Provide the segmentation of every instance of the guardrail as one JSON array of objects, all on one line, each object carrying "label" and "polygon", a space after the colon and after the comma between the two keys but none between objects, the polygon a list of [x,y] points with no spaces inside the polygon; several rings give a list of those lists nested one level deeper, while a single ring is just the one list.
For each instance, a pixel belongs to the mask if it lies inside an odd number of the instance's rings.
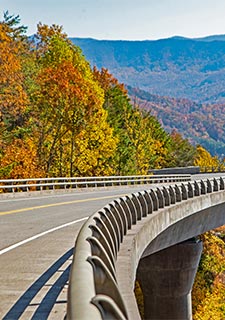
[{"label": "guardrail", "polygon": [[162,183],[182,181],[190,181],[192,176],[185,174],[174,174],[172,175],[145,175],[123,176],[113,176],[91,177],[73,177],[67,178],[63,177],[51,178],[43,178],[21,179],[12,179],[0,180],[0,193],[17,192],[39,191],[48,190],[65,189],[79,188],[98,187],[115,186],[126,185],[139,184]]},{"label": "guardrail", "polygon": [[[67,320],[84,319],[90,319],[94,320],[107,319],[123,320],[128,319],[128,314],[124,299],[119,289],[116,268],[117,257],[122,243],[129,229],[138,224],[150,215],[165,207],[170,208],[173,204],[176,209],[176,204],[187,201],[186,200],[225,190],[225,177],[197,181],[185,182],[173,185],[154,188],[133,194],[114,200],[91,216],[83,226],[77,238],[75,248],[75,253],[71,269],[70,276],[68,293]],[[128,281],[133,282],[133,275],[130,275]],[[171,219],[175,221],[175,217],[170,211]],[[133,268],[137,267],[134,262],[132,264]],[[188,203],[186,210],[191,207]],[[138,251],[136,244],[134,251]],[[216,194],[216,202],[219,195]],[[206,201],[208,206],[209,201]]]},{"label": "guardrail", "polygon": [[204,166],[200,167],[200,172],[203,173],[224,173],[225,171],[225,164],[220,164],[222,165],[214,166],[215,167],[209,166]]},{"label": "guardrail", "polygon": [[150,169],[148,173],[152,173],[156,175],[160,175],[175,174],[196,174],[200,173],[200,167],[198,166],[190,166],[186,167],[172,167],[168,168],[154,169]]}]

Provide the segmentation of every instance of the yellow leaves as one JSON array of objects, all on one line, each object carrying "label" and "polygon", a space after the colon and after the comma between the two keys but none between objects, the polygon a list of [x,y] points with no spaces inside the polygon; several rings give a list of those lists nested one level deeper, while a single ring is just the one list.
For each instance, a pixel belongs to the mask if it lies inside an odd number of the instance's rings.
[{"label": "yellow leaves", "polygon": [[209,168],[212,170],[213,167],[216,168],[220,165],[220,161],[219,161],[218,157],[212,157],[209,152],[202,147],[203,146],[198,146],[197,149],[197,155],[194,161],[194,165],[199,166],[204,172],[205,168]]},{"label": "yellow leaves", "polygon": [[63,40],[65,40],[67,39],[67,35],[61,31],[63,31],[63,30],[62,26],[59,26],[54,24],[51,26],[49,26],[45,24],[39,23],[37,26],[37,33],[36,37],[37,39],[36,41],[38,45],[38,49],[37,52],[38,56],[41,56],[47,53],[48,51],[50,42],[53,37],[57,37]]},{"label": "yellow leaves", "polygon": [[144,319],[144,300],[143,293],[141,289],[141,287],[138,281],[135,281],[135,286],[134,291],[136,299],[140,314],[142,319]]},{"label": "yellow leaves", "polygon": [[77,136],[75,140],[75,150],[74,155],[75,159],[74,164],[75,171],[82,175],[110,175],[114,173],[113,162],[109,160],[112,159],[117,145],[118,139],[115,137],[113,137],[113,130],[109,126],[106,121],[107,113],[103,109],[94,114],[90,122]]},{"label": "yellow leaves", "polygon": [[[153,124],[157,122],[150,114],[146,113],[137,107],[135,107],[129,114],[126,120],[127,130],[129,137],[131,142],[135,148],[135,169],[136,174],[146,174],[150,168],[151,164],[155,168],[162,166],[166,155],[168,151],[165,146],[165,142],[161,139],[160,134],[164,133],[159,124],[156,129]],[[157,134],[159,137],[156,138]]]},{"label": "yellow leaves", "polygon": [[[193,320],[223,320],[225,317],[224,303],[225,299],[225,286],[222,284],[219,285],[215,285],[211,294],[209,291],[205,291],[205,295],[200,295],[201,299],[201,301],[193,315]],[[204,286],[202,289],[204,293]]]},{"label": "yellow leaves", "polygon": [[225,307],[224,303],[225,299],[225,283],[224,279],[225,273],[225,263],[224,259],[225,253],[225,243],[219,238],[214,235],[215,231],[205,233],[201,236],[204,246],[203,253],[200,264],[199,269],[195,281],[192,292],[193,318],[195,320],[207,320],[216,319],[220,320],[225,319]]}]

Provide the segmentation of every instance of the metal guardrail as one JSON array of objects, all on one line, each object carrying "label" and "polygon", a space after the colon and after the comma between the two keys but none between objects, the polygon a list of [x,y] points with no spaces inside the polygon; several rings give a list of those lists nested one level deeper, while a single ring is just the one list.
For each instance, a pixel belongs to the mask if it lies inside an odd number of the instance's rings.
[{"label": "metal guardrail", "polygon": [[154,169],[150,169],[148,173],[152,173],[156,175],[160,175],[175,174],[196,174],[200,173],[200,167],[198,166],[190,166],[186,167],[172,167],[168,168]]},{"label": "metal guardrail", "polygon": [[220,165],[212,167],[214,166],[204,166],[200,167],[200,172],[203,173],[224,173],[225,171],[225,165],[223,164]]},{"label": "metal guardrail", "polygon": [[117,275],[115,266],[121,243],[129,230],[142,219],[164,207],[173,205],[192,198],[197,197],[222,190],[225,190],[225,177],[197,181],[185,182],[173,185],[160,187],[132,194],[115,200],[91,216],[83,226],[76,240],[75,253],[71,269],[68,293],[67,320],[72,320],[79,319],[86,320],[90,319],[94,320],[107,319],[123,320],[128,319],[128,313],[117,283]]},{"label": "metal guardrail", "polygon": [[37,191],[50,190],[80,188],[96,187],[117,186],[123,185],[142,184],[175,182],[180,181],[190,181],[192,176],[185,174],[174,174],[172,175],[156,175],[158,176],[150,175],[121,176],[113,176],[91,177],[74,177],[66,178],[62,177],[52,178],[43,178],[21,179],[12,179],[0,180],[0,193],[19,192]]}]

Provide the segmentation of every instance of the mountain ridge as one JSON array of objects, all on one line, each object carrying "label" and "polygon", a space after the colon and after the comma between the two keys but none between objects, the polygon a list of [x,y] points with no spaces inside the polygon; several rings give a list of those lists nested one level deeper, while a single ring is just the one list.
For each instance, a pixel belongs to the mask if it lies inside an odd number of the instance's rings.
[{"label": "mountain ridge", "polygon": [[176,36],[171,38],[155,40],[98,40],[90,38],[70,38],[72,42],[81,48],[88,61],[99,69],[103,67],[108,69],[119,81],[131,86],[140,88],[153,94],[178,98],[185,98],[203,103],[225,103],[225,35],[204,37],[204,41],[196,39],[182,38]]},{"label": "mountain ridge", "polygon": [[127,86],[131,99],[135,99],[135,94],[142,107],[148,109],[160,120],[164,128],[170,133],[174,128],[194,144],[202,144],[212,155],[225,156],[225,35],[216,35],[203,38],[192,39],[176,36],[171,38],[155,40],[144,40],[136,41],[118,40],[73,39],[74,43],[80,47],[92,66],[96,65],[98,69],[105,68],[121,82]]},{"label": "mountain ridge", "polygon": [[112,42],[115,41],[134,42],[154,41],[158,41],[172,39],[184,40],[188,39],[191,40],[207,42],[208,41],[225,41],[225,34],[219,34],[215,35],[210,35],[202,37],[187,37],[179,35],[175,35],[170,37],[154,39],[126,39],[128,40],[122,39],[99,39],[91,37],[70,37],[70,40],[76,39],[87,40],[104,41],[108,41]]}]

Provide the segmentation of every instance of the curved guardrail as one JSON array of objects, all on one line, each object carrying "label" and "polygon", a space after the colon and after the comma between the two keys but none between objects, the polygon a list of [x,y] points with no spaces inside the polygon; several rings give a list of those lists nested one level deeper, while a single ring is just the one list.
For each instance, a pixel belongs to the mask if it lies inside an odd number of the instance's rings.
[{"label": "curved guardrail", "polygon": [[50,178],[43,178],[21,179],[10,179],[0,180],[0,193],[38,191],[47,190],[51,190],[64,189],[64,190],[76,188],[101,187],[123,185],[142,184],[157,183],[161,183],[181,181],[191,181],[191,176],[187,174],[171,174],[169,175],[145,175],[123,176],[113,176],[91,177],[72,177],[68,178],[64,177]]},{"label": "curved guardrail", "polygon": [[[155,216],[153,215],[165,207],[174,210],[181,203],[186,201],[186,209],[192,205],[185,200],[197,198],[204,202],[204,196],[215,193],[225,190],[225,177],[218,178],[187,182],[155,188],[132,194],[115,200],[91,216],[83,226],[76,240],[75,253],[73,260],[70,276],[68,293],[67,320],[83,319],[91,320],[108,319],[123,320],[129,318],[127,309],[121,292],[118,285],[116,266],[118,254],[122,243],[126,238],[128,231],[139,224],[143,225],[150,215]],[[149,240],[145,239],[145,245],[141,252],[135,254],[140,258],[143,252],[146,247]],[[133,275],[129,276],[130,282],[134,282],[135,270],[133,270]],[[132,264],[133,269],[137,268],[138,260]],[[173,216],[173,211],[169,211],[170,217]],[[221,201],[225,201],[225,196],[223,191],[223,197]],[[134,244],[136,252],[139,249]],[[168,212],[166,210],[164,218]],[[132,233],[128,235],[132,238]],[[213,205],[208,202],[207,205]]]}]

